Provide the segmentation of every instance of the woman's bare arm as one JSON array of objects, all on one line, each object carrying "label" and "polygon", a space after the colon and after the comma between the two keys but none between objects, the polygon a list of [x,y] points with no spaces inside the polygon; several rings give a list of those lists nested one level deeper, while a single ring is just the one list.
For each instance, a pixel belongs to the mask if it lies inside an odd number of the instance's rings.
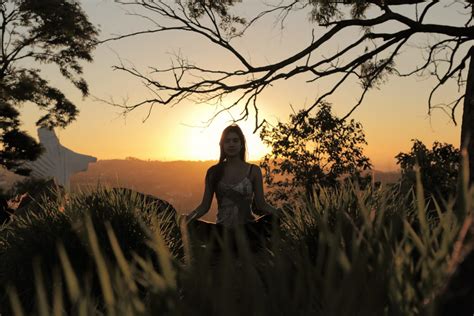
[{"label": "woman's bare arm", "polygon": [[214,194],[214,191],[211,186],[211,170],[210,168],[207,172],[205,179],[205,187],[203,197],[200,205],[193,211],[187,215],[187,223],[191,222],[191,221],[199,218],[206,214],[209,210],[211,205]]},{"label": "woman's bare arm", "polygon": [[261,170],[258,166],[254,166],[256,167],[252,167],[252,173],[254,192],[255,198],[255,202],[258,209],[268,214],[278,215],[279,211],[274,207],[267,203],[264,196],[263,181]]}]

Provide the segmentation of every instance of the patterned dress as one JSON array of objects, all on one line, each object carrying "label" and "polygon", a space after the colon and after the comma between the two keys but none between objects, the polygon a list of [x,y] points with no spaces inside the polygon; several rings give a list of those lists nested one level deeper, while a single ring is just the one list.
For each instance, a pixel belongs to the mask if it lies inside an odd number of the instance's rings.
[{"label": "patterned dress", "polygon": [[228,184],[222,181],[222,180],[218,182],[216,196],[217,196],[218,208],[216,223],[228,227],[233,227],[237,225],[241,225],[256,220],[252,212],[253,190],[252,182],[249,178],[252,166],[250,166],[246,177],[239,182],[234,184]]}]

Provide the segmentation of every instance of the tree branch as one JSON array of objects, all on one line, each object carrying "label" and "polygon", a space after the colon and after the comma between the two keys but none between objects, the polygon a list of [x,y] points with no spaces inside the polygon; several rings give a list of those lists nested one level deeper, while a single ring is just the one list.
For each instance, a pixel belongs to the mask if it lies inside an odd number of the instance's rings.
[{"label": "tree branch", "polygon": [[[172,22],[169,26],[161,26],[156,29],[122,35],[102,42],[136,36],[143,34],[170,31],[186,31],[205,38],[211,43],[223,49],[239,62],[241,66],[233,70],[210,69],[191,64],[180,57],[176,57],[177,64],[167,68],[152,68],[152,74],[159,76],[159,80],[154,80],[134,69],[130,69],[122,65],[114,68],[129,73],[141,80],[149,87],[154,87],[160,97],[140,102],[123,108],[130,110],[149,102],[153,104],[175,104],[187,98],[196,97],[201,101],[221,100],[232,93],[241,93],[236,102],[231,103],[230,108],[242,103],[243,110],[239,119],[246,118],[252,104],[256,119],[256,128],[261,126],[258,116],[258,95],[273,83],[282,79],[287,80],[301,74],[311,74],[315,77],[306,82],[310,83],[332,76],[343,75],[340,79],[314,102],[306,111],[306,115],[325,98],[334,93],[351,75],[363,80],[363,89],[356,104],[344,118],[348,117],[362,102],[369,89],[380,82],[387,71],[403,77],[422,73],[433,66],[436,73],[441,70],[437,68],[440,62],[448,63],[447,69],[443,74],[439,74],[439,84],[433,90],[428,101],[431,108],[432,96],[437,89],[457,73],[461,76],[466,57],[458,62],[457,54],[474,40],[474,26],[469,24],[472,19],[472,12],[464,27],[430,23],[424,23],[429,14],[440,1],[433,1],[427,4],[415,20],[391,10],[386,1],[372,1],[382,10],[373,17],[361,18],[339,19],[321,24],[326,30],[318,37],[313,36],[310,43],[300,51],[275,62],[257,66],[250,63],[224,36],[219,14],[214,11],[211,3],[201,2],[202,16],[190,13],[181,0],[176,2],[176,10],[162,1],[134,3]],[[427,59],[423,64],[404,74],[391,67],[400,51],[415,34],[438,35],[444,37],[429,47]],[[365,31],[362,35],[345,45],[334,54],[314,60],[316,53],[342,33],[353,28]],[[261,18],[275,12],[282,12],[283,18],[301,2],[295,0],[286,5],[282,4],[260,12],[245,25],[242,31],[235,34],[230,39],[242,35]],[[358,75],[357,69],[367,63],[376,68],[367,73]],[[369,42],[375,47],[359,54],[363,44]],[[439,51],[449,51],[448,57],[442,61],[437,55]],[[386,24],[395,22],[397,27],[393,32],[387,31]],[[166,80],[166,76],[171,76],[174,82],[170,83]],[[459,101],[459,97],[453,106],[455,109]],[[230,109],[226,106],[223,111]]]}]

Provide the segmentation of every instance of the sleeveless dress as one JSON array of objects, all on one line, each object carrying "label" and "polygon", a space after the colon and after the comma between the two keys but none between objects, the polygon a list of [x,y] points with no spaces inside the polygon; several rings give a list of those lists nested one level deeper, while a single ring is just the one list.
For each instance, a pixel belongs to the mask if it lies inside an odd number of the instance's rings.
[{"label": "sleeveless dress", "polygon": [[[268,214],[258,217],[252,212],[253,192],[253,186],[250,179],[250,175],[253,165],[250,165],[246,177],[237,183],[233,184],[224,183],[222,180],[217,183],[216,193],[218,208],[216,223],[209,222],[199,219],[191,222],[189,226],[190,232],[196,244],[207,247],[208,242],[211,241],[216,252],[220,252],[222,244],[216,242],[213,236],[223,236],[222,234],[226,232],[231,232],[237,227],[243,228],[250,243],[250,247],[254,251],[261,249],[270,238],[273,230],[274,221],[278,226],[280,221],[271,214]],[[234,239],[232,250],[237,247]]]},{"label": "sleeveless dress", "polygon": [[246,224],[255,220],[255,218],[252,212],[253,188],[251,180],[249,179],[252,165],[250,165],[246,176],[240,182],[233,184],[229,184],[222,181],[219,181],[217,185],[216,195],[218,204],[217,218],[216,223],[228,227],[234,227],[238,225]]}]

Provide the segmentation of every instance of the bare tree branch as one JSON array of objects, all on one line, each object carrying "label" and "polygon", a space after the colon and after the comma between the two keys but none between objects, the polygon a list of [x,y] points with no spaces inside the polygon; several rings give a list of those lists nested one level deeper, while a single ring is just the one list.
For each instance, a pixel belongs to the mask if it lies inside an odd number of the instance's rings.
[{"label": "bare tree branch", "polygon": [[[116,70],[125,71],[143,82],[147,87],[156,91],[156,98],[141,101],[131,105],[123,104],[125,110],[130,111],[146,104],[163,105],[176,104],[186,99],[196,98],[196,102],[208,102],[222,100],[231,94],[238,95],[235,101],[221,110],[217,115],[237,106],[242,106],[241,116],[237,120],[246,119],[251,111],[255,114],[256,129],[260,128],[263,121],[259,116],[258,95],[278,81],[291,79],[304,74],[313,76],[306,81],[310,84],[325,78],[336,77],[336,82],[319,96],[305,112],[307,114],[326,98],[335,93],[350,78],[362,81],[360,97],[343,119],[347,118],[362,103],[367,92],[382,83],[386,75],[393,74],[401,76],[422,75],[432,75],[439,81],[433,88],[428,99],[428,108],[433,107],[432,98],[438,89],[452,79],[460,86],[464,84],[464,75],[462,71],[468,61],[468,51],[474,39],[474,30],[472,14],[472,4],[468,3],[464,6],[465,22],[460,26],[432,23],[425,23],[435,7],[439,7],[440,1],[411,1],[418,11],[415,20],[392,9],[392,5],[406,3],[406,1],[371,1],[379,10],[370,11],[370,17],[365,17],[365,7],[358,11],[356,6],[362,2],[348,0],[341,4],[327,3],[340,9],[351,6],[356,15],[350,16],[341,11],[318,24],[323,32],[315,37],[314,32],[308,45],[299,51],[274,62],[255,66],[234,46],[233,39],[242,36],[260,20],[273,14],[278,14],[277,18],[283,21],[294,11],[312,9],[312,5],[298,0],[282,1],[261,11],[248,19],[239,19],[231,13],[235,1],[217,2],[179,0],[172,4],[166,1],[119,1],[123,5],[133,5],[155,15],[156,28],[118,36],[101,42],[109,41],[151,33],[174,32],[185,32],[197,35],[231,56],[239,65],[230,70],[208,68],[192,63],[177,55],[171,67],[151,67],[148,75],[123,65],[115,66]],[[402,72],[394,66],[401,51],[408,46],[411,38],[419,34],[439,36],[439,40],[423,48],[427,51],[426,59],[412,70]],[[362,31],[361,35],[344,44],[340,50],[325,57],[320,49],[344,32],[357,29]],[[228,17],[234,17],[241,28],[226,36]],[[454,121],[454,111],[463,97],[459,95],[454,101],[446,105]],[[387,23],[395,23],[396,27],[386,29]],[[367,45],[373,46],[368,50]]]}]

